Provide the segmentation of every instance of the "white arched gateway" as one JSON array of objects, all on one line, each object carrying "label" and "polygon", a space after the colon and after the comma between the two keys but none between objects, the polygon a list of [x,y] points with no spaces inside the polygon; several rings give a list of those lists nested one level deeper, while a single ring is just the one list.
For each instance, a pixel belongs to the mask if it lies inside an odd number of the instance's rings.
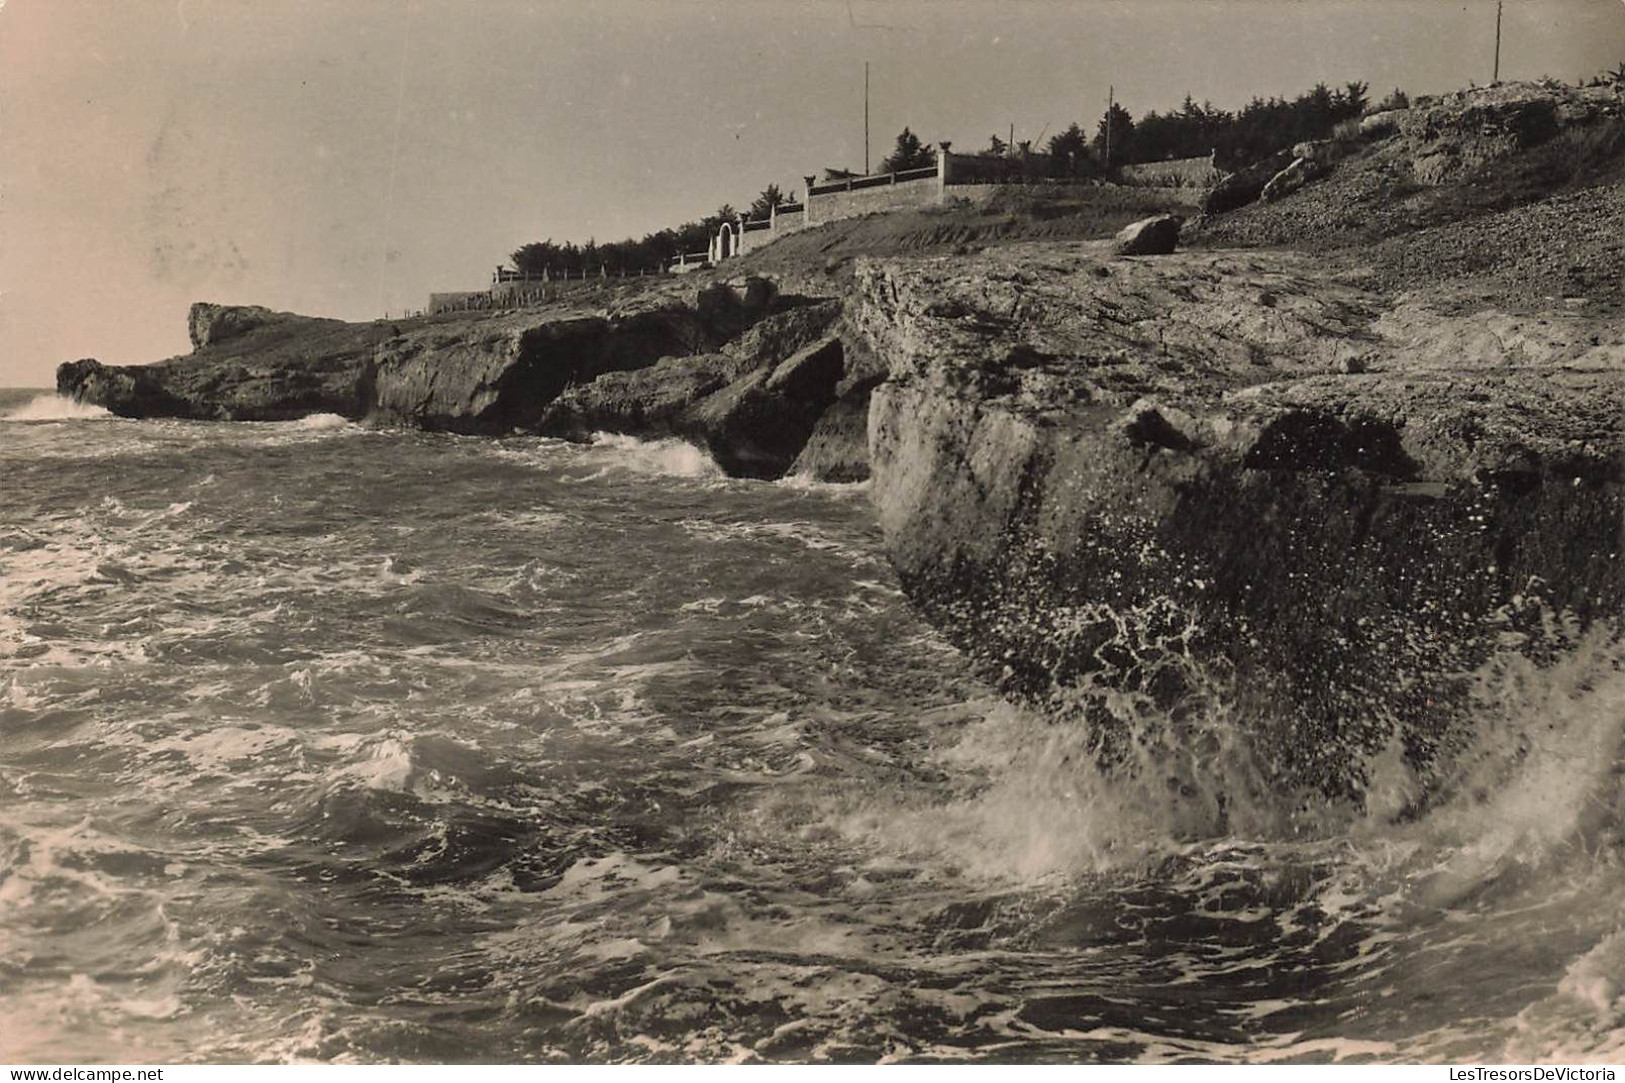
[{"label": "white arched gateway", "polygon": [[723,222],[719,228],[711,244],[710,258],[713,263],[730,258],[736,254],[738,249],[737,237],[732,223]]}]

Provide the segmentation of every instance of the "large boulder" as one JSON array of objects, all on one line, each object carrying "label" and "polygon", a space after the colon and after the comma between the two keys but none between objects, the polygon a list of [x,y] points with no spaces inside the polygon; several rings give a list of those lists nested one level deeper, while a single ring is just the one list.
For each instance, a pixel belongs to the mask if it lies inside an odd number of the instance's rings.
[{"label": "large boulder", "polygon": [[1120,255],[1165,255],[1173,252],[1177,246],[1182,219],[1175,215],[1159,215],[1136,221],[1123,228],[1115,237],[1115,251]]},{"label": "large boulder", "polygon": [[1299,157],[1269,180],[1261,190],[1260,199],[1267,203],[1279,200],[1295,192],[1314,179],[1323,174],[1326,168],[1313,158]]}]

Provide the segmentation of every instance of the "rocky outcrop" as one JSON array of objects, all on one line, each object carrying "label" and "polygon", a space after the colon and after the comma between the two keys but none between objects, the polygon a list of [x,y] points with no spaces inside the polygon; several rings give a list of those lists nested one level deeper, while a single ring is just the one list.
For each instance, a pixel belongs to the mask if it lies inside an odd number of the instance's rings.
[{"label": "rocky outcrop", "polygon": [[1186,754],[1203,755],[1200,719],[1222,709],[1246,731],[1272,785],[1355,795],[1364,758],[1397,737],[1420,773],[1473,716],[1474,670],[1508,649],[1534,658],[1589,621],[1617,622],[1625,601],[1620,549],[1625,411],[1625,326],[1579,318],[1554,331],[1530,321],[1519,349],[1481,347],[1483,320],[1402,308],[1329,275],[1308,258],[1282,254],[1184,254],[1151,261],[1110,262],[1108,251],[1022,245],[968,259],[877,262],[860,265],[853,324],[889,366],[869,416],[874,499],[892,559],[913,599],[1009,694],[1095,726],[1104,756],[1128,756],[1144,734],[1130,716],[1192,721]]},{"label": "rocky outcrop", "polygon": [[566,388],[589,383],[601,375],[639,370],[667,357],[709,356],[731,342],[730,381],[750,367],[776,364],[831,322],[839,307],[808,305],[799,298],[779,298],[773,284],[758,277],[693,286],[651,289],[598,312],[551,308],[468,313],[411,320],[354,324],[248,308],[195,304],[188,319],[194,352],[149,366],[108,367],[89,359],[60,367],[57,382],[62,393],[130,417],[170,416],[230,420],[282,420],[322,412],[437,430],[489,433],[537,429],[546,410]]},{"label": "rocky outcrop", "polygon": [[[683,287],[661,286],[624,299],[608,311],[588,312],[559,307],[480,312],[369,324],[314,319],[262,309],[195,304],[190,317],[194,353],[149,366],[109,367],[90,359],[60,366],[59,391],[124,416],[278,421],[320,412],[432,430],[495,434],[530,430],[584,441],[599,431],[685,438],[709,450],[727,472],[746,477],[777,478],[793,467],[830,480],[858,480],[867,472],[864,416],[876,374],[870,357],[863,377],[848,371],[840,333],[841,301],[781,295],[773,281],[750,277]],[[817,447],[797,466],[815,432]],[[823,422],[824,413],[839,402],[837,416]]]},{"label": "rocky outcrop", "polygon": [[[1203,213],[1222,217],[1202,223],[1202,235],[1214,243],[1301,244],[1331,233],[1347,233],[1354,243],[1368,243],[1372,237],[1402,233],[1433,222],[1469,216],[1488,206],[1498,210],[1544,198],[1564,186],[1618,179],[1619,150],[1625,145],[1625,85],[1574,87],[1543,81],[1500,84],[1416,100],[1409,108],[1382,111],[1338,130],[1332,138],[1301,143],[1222,179],[1205,197]],[[1264,205],[1230,214],[1255,202],[1276,203],[1294,193],[1289,214]]]},{"label": "rocky outcrop", "polygon": [[737,477],[776,478],[784,475],[801,454],[824,412],[835,401],[844,370],[842,343],[838,337],[829,335],[773,364],[770,350],[762,359],[738,352],[665,359],[653,366],[630,372],[611,373],[566,391],[541,418],[540,431],[572,439],[585,439],[598,432],[628,433],[646,437],[679,436],[707,449],[725,472]]},{"label": "rocky outcrop", "polygon": [[1117,254],[1126,256],[1145,255],[1160,255],[1172,253],[1177,246],[1182,219],[1174,215],[1160,215],[1139,220],[1126,226],[1115,236],[1114,249]]},{"label": "rocky outcrop", "polygon": [[1203,214],[1221,214],[1257,201],[1265,185],[1295,159],[1290,151],[1282,151],[1244,168],[1225,175],[1209,190],[1202,202]]},{"label": "rocky outcrop", "polygon": [[153,377],[150,371],[141,367],[108,367],[93,358],[60,364],[56,377],[57,394],[101,405],[122,416],[144,417],[150,416],[194,417],[193,405],[167,391],[161,382]]},{"label": "rocky outcrop", "polygon": [[617,315],[553,314],[544,316],[516,314],[403,330],[378,345],[372,363],[372,415],[380,420],[434,430],[493,433],[536,429],[550,404],[568,387],[608,373],[644,368],[662,357],[716,349],[723,333],[686,306],[676,305]]},{"label": "rocky outcrop", "polygon": [[194,306],[191,332],[209,341],[192,353],[149,366],[106,366],[88,359],[58,367],[57,392],[126,417],[167,417],[269,421],[295,419],[315,413],[334,413],[353,418],[364,416],[370,408],[371,352],[390,332],[386,325],[360,325],[252,309],[240,320],[216,306]]},{"label": "rocky outcrop", "polygon": [[191,305],[188,322],[189,336],[194,350],[236,338],[255,328],[279,321],[309,319],[289,313],[280,313],[258,306],[225,306],[202,302]]},{"label": "rocky outcrop", "polygon": [[759,369],[697,403],[684,417],[685,433],[703,444],[727,473],[736,477],[777,478],[787,473],[802,451],[822,414],[834,401],[844,367],[841,339],[832,337],[797,352],[771,370]]}]

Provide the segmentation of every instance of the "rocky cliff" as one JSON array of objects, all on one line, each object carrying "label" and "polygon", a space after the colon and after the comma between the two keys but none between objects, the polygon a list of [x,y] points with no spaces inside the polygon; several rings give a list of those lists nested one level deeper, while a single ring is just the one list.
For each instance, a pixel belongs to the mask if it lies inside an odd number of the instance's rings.
[{"label": "rocky cliff", "polygon": [[1136,710],[1201,712],[1220,702],[1245,718],[1280,785],[1356,793],[1360,762],[1398,734],[1422,771],[1472,709],[1473,669],[1511,642],[1533,656],[1588,621],[1617,621],[1625,602],[1620,550],[1625,402],[1625,322],[1575,315],[1454,317],[1378,295],[1301,254],[1232,252],[1121,260],[1075,246],[1014,246],[961,260],[876,261],[860,267],[852,323],[889,366],[869,414],[874,500],[892,557],[912,597],[1010,694],[1096,726],[1106,756],[1125,754]]},{"label": "rocky cliff", "polygon": [[[1625,599],[1621,528],[1625,518],[1625,87],[1555,89],[1527,84],[1456,94],[1371,119],[1336,142],[1301,145],[1233,181],[1194,229],[1198,250],[1123,259],[1102,243],[1024,243],[926,258],[871,258],[781,277],[787,297],[765,279],[663,283],[592,310],[555,307],[350,325],[255,309],[193,308],[193,353],[148,367],[61,366],[58,389],[127,416],[278,419],[319,411],[458,432],[534,431],[582,440],[599,431],[689,438],[736,476],[770,478],[794,471],[841,482],[868,477],[889,552],[910,595],[1008,695],[1089,726],[1105,759],[1134,757],[1136,742],[1165,741],[1187,758],[1242,754],[1263,762],[1246,776],[1289,790],[1357,796],[1368,757],[1397,743],[1422,780],[1472,725],[1487,665],[1547,664],[1587,635],[1618,636]],[[780,254],[828,245],[812,230]]]}]

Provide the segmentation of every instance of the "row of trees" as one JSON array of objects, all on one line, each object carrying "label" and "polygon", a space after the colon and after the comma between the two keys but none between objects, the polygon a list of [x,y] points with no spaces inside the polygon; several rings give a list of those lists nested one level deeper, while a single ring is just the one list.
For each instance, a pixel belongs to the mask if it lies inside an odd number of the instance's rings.
[{"label": "row of trees", "polygon": [[[1216,108],[1209,102],[1197,103],[1188,94],[1179,110],[1162,113],[1151,111],[1137,120],[1123,106],[1114,103],[1095,125],[1093,137],[1076,121],[1053,137],[1043,147],[1051,173],[1060,176],[1099,176],[1111,166],[1204,156],[1213,152],[1221,168],[1232,169],[1256,161],[1301,141],[1328,137],[1339,123],[1362,115],[1370,106],[1367,83],[1352,82],[1337,90],[1322,83],[1292,99],[1256,97],[1236,112]],[[996,133],[984,154],[1003,157],[1012,150]],[[1404,92],[1396,89],[1378,108],[1402,108],[1409,102]]]},{"label": "row of trees", "polygon": [[[513,252],[510,258],[515,269],[530,275],[540,275],[545,271],[553,277],[593,275],[602,267],[613,273],[659,270],[682,254],[706,251],[713,237],[724,222],[737,223],[740,214],[731,204],[724,204],[711,214],[698,220],[646,234],[643,238],[600,244],[593,240],[584,243],[544,241],[525,244]],[[769,184],[750,205],[751,219],[765,219],[777,207],[789,202],[776,184]]]},{"label": "row of trees", "polygon": [[[600,244],[593,240],[584,243],[544,241],[525,244],[510,254],[514,268],[529,275],[540,275],[545,271],[553,277],[593,275],[602,267],[613,273],[621,271],[659,270],[682,254],[705,251],[723,222],[736,223],[740,215],[733,206],[725,204],[704,218],[647,234],[643,238]],[[881,162],[881,173],[931,167],[936,164],[936,154],[906,127],[897,138],[892,154]],[[790,202],[777,184],[770,184],[755,198],[748,211],[752,220],[767,219],[774,209]]]},{"label": "row of trees", "polygon": [[[1096,124],[1092,135],[1077,121],[1050,138],[1043,148],[1045,169],[1053,176],[1101,176],[1112,166],[1215,154],[1220,168],[1231,169],[1254,162],[1300,141],[1327,137],[1339,123],[1366,113],[1370,105],[1367,83],[1352,82],[1336,90],[1322,83],[1292,99],[1256,97],[1233,113],[1186,97],[1180,108],[1166,113],[1150,112],[1136,120],[1123,106],[1114,103]],[[704,218],[622,241],[605,244],[544,241],[523,245],[512,254],[513,267],[529,274],[595,274],[602,265],[613,272],[659,269],[681,254],[704,251],[722,223],[738,221],[738,211],[726,204]],[[897,172],[935,166],[936,152],[905,126],[878,172]],[[761,220],[788,201],[776,184],[769,184],[750,205],[750,217]],[[983,155],[1008,157],[1012,149],[995,134]],[[1400,108],[1409,103],[1402,91],[1396,89],[1377,108]]]}]

